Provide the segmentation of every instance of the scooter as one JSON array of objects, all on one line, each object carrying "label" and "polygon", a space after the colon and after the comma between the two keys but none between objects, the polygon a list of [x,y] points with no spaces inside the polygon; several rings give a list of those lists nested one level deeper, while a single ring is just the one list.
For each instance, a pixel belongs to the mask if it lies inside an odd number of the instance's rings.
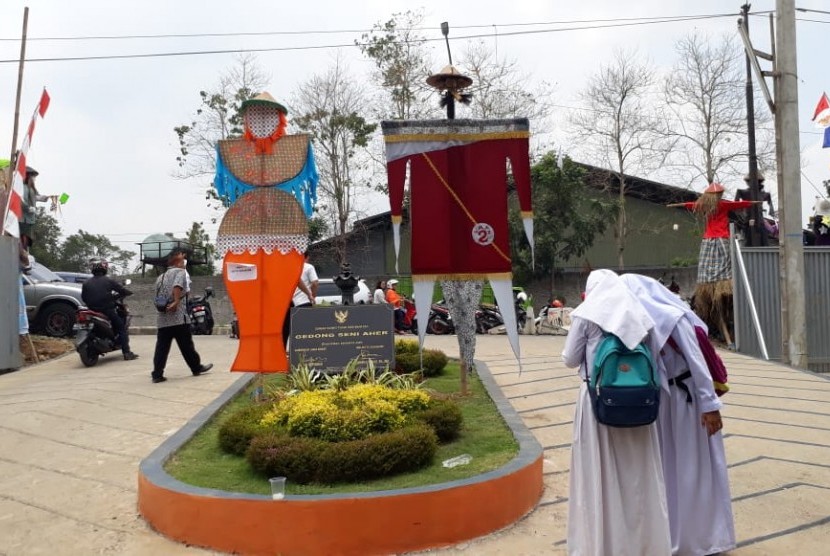
[{"label": "scooter", "polygon": [[455,334],[455,327],[448,309],[443,300],[436,303],[432,304],[430,313],[427,324],[427,333],[439,335],[451,334]]},{"label": "scooter", "polygon": [[492,304],[482,303],[476,311],[475,316],[476,332],[479,334],[484,334],[493,328],[504,325],[504,321],[497,305]]},{"label": "scooter", "polygon": [[408,332],[416,334],[418,333],[417,317],[416,312],[415,303],[408,299],[403,299],[404,316],[401,327],[396,329],[397,332],[403,333]]},{"label": "scooter", "polygon": [[214,327],[214,320],[210,304],[207,300],[214,295],[213,287],[206,287],[204,296],[188,297],[187,304],[187,309],[190,320],[191,333],[194,335],[211,335]]},{"label": "scooter", "polygon": [[[75,340],[76,349],[84,366],[91,367],[96,365],[100,357],[112,351],[121,350],[121,346],[117,340],[115,332],[109,319],[103,314],[85,307],[80,307],[77,312],[77,332]],[[115,309],[118,315],[124,320],[125,326],[129,328],[132,317],[121,296],[115,299]],[[125,285],[129,285],[129,279]]]}]

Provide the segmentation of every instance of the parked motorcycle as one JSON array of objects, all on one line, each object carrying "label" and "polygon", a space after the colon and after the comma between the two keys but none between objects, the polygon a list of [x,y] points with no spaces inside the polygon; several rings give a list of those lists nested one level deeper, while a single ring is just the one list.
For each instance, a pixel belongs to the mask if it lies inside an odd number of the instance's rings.
[{"label": "parked motorcycle", "polygon": [[191,333],[194,335],[211,335],[214,327],[214,319],[211,307],[208,299],[214,295],[213,287],[206,287],[204,296],[187,297],[187,309],[190,320]]},{"label": "parked motorcycle", "polygon": [[[115,332],[109,319],[103,314],[82,306],[77,310],[77,333],[75,339],[76,349],[84,366],[89,367],[95,366],[101,356],[116,350],[120,352],[121,346],[117,340]],[[117,296],[115,303],[115,309],[118,315],[124,320],[125,326],[129,328],[132,317],[122,297]],[[129,285],[129,279],[125,285]]]},{"label": "parked motorcycle", "polygon": [[489,330],[496,327],[504,325],[504,321],[497,305],[485,303],[481,303],[476,311],[475,316],[476,332],[480,334],[488,333]]},{"label": "parked motorcycle", "polygon": [[448,309],[443,300],[436,303],[432,304],[427,324],[427,333],[439,335],[451,334],[455,334],[455,327]]}]

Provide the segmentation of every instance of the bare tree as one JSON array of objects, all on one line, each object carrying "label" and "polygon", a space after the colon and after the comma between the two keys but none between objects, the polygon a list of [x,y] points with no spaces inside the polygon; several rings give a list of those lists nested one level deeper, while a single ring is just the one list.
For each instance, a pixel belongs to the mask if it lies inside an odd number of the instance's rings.
[{"label": "bare tree", "polygon": [[[270,79],[261,69],[253,55],[247,54],[239,56],[236,65],[228,69],[211,89],[199,91],[200,105],[196,110],[190,123],[174,127],[179,143],[179,153],[177,159],[179,170],[175,177],[183,178],[213,176],[215,172],[216,156],[216,145],[219,140],[241,136],[243,132],[243,122],[239,110],[241,103],[264,90]],[[205,186],[207,199],[217,208],[221,207],[221,200],[217,198],[211,182]]]},{"label": "bare tree", "polygon": [[591,153],[597,158],[604,159],[612,171],[612,179],[604,186],[609,189],[618,188],[618,210],[614,232],[620,270],[624,267],[625,242],[629,231],[625,207],[627,184],[626,174],[634,170],[645,172],[657,154],[658,126],[651,104],[646,98],[653,90],[655,80],[653,70],[633,52],[616,51],[612,61],[599,69],[579,95],[585,109],[573,111],[570,117],[574,132],[587,153]]},{"label": "bare tree", "polygon": [[544,121],[552,112],[550,101],[550,85],[542,83],[532,88],[532,77],[522,71],[516,59],[498,59],[493,49],[482,41],[469,42],[459,64],[461,71],[473,79],[473,85],[467,90],[473,94],[473,99],[468,108],[468,112],[475,118],[485,119],[515,117],[526,117],[535,123]]},{"label": "bare tree", "polygon": [[[743,50],[732,35],[725,35],[716,41],[698,33],[692,33],[680,39],[676,44],[678,59],[664,82],[664,91],[668,113],[666,120],[666,134],[673,139],[669,162],[679,169],[688,184],[703,178],[708,183],[741,175],[745,171],[739,166],[747,163],[747,129],[745,87],[745,74]],[[772,151],[771,136],[761,129],[758,134],[759,158],[763,165],[770,165]],[[767,110],[756,110],[756,125],[760,128],[771,120]]]},{"label": "bare tree", "polygon": [[340,263],[346,261],[345,236],[347,225],[355,216],[354,200],[358,189],[369,185],[368,181],[360,178],[364,170],[365,152],[368,142],[377,125],[369,122],[364,117],[367,107],[365,92],[349,74],[339,57],[323,75],[315,75],[300,85],[294,96],[292,108],[296,115],[293,120],[295,125],[311,135],[316,152],[320,178],[318,188],[322,202],[318,207],[338,238],[337,252]]}]

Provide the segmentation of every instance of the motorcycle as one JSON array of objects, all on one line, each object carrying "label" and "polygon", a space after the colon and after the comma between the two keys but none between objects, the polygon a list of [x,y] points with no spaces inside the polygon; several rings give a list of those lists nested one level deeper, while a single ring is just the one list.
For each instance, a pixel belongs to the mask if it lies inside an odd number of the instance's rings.
[{"label": "motorcycle", "polygon": [[439,335],[451,334],[455,334],[455,326],[450,315],[449,310],[442,300],[436,303],[432,304],[427,324],[427,333]]},{"label": "motorcycle", "polygon": [[481,303],[475,313],[476,333],[481,334],[488,333],[489,330],[504,325],[504,321],[497,305],[491,304]]},{"label": "motorcycle", "polygon": [[[76,349],[84,366],[91,367],[96,365],[100,357],[110,352],[121,350],[121,345],[117,340],[115,332],[109,319],[103,314],[82,306],[77,311],[76,324],[77,332],[75,340]],[[126,327],[129,328],[132,317],[122,297],[117,296],[115,300],[115,310],[124,322]],[[124,285],[129,285],[129,279]]]},{"label": "motorcycle", "polygon": [[212,335],[214,326],[214,319],[210,304],[207,300],[214,295],[213,287],[206,287],[204,296],[187,297],[187,311],[190,318],[190,327],[192,335]]},{"label": "motorcycle", "polygon": [[396,329],[396,332],[404,333],[407,332],[418,334],[416,310],[414,301],[407,299],[403,299],[404,317],[402,323],[402,327]]}]

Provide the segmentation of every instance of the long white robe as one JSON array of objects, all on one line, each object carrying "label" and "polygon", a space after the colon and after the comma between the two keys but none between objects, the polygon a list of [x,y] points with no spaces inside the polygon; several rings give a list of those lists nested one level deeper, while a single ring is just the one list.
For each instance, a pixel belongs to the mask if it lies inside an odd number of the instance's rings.
[{"label": "long white robe", "polygon": [[660,365],[669,378],[674,378],[689,370],[692,376],[684,381],[692,397],[690,403],[684,390],[676,385],[669,386],[669,395],[661,398],[658,425],[670,521],[673,554],[684,556],[715,554],[735,547],[736,543],[723,437],[720,431],[710,437],[701,423],[701,413],[720,409],[721,403],[714,391],[712,380],[699,347],[691,320],[685,317],[678,321],[671,335],[682,353],[667,344],[660,353]]},{"label": "long white robe", "polygon": [[583,381],[577,401],[574,422],[574,436],[571,455],[570,490],[568,506],[568,551],[570,555],[644,556],[661,556],[670,554],[671,548],[666,497],[656,424],[631,428],[616,428],[599,424],[595,419],[585,381],[593,364],[594,354],[603,334],[599,326],[576,316],[573,320],[562,356],[567,367],[580,367],[579,374]]}]

